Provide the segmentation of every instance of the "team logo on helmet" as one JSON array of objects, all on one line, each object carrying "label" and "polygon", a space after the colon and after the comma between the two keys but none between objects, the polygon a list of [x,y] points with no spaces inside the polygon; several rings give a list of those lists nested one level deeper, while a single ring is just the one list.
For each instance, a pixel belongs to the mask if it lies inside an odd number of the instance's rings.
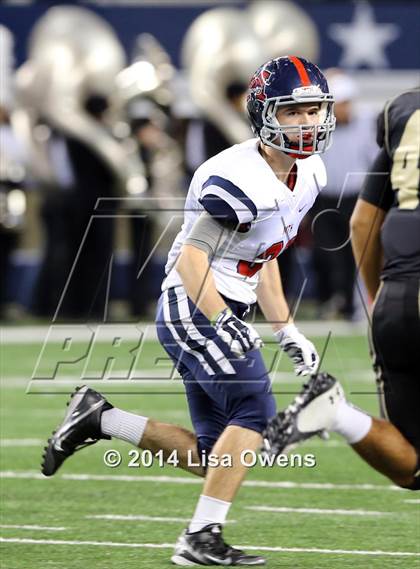
[{"label": "team logo on helmet", "polygon": [[322,92],[321,88],[317,85],[311,84],[312,85],[298,87],[294,89],[293,88],[292,95],[293,98],[297,97],[301,97],[322,96]]},{"label": "team logo on helmet", "polygon": [[270,82],[270,77],[272,76],[272,72],[265,69],[262,69],[259,73],[254,75],[250,82],[249,87],[250,94],[253,94],[257,100],[264,102],[268,98],[265,92],[265,88]]}]

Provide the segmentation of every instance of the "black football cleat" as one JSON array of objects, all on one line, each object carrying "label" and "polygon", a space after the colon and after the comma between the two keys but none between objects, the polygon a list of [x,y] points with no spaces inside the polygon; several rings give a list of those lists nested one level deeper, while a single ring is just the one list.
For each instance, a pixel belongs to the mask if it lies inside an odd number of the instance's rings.
[{"label": "black football cleat", "polygon": [[100,427],[102,411],[114,408],[101,394],[86,386],[76,388],[68,404],[68,410],[63,421],[53,433],[44,450],[41,471],[46,476],[53,476],[65,460],[75,452],[102,439],[111,439],[111,437],[102,433]]},{"label": "black football cleat", "polygon": [[226,544],[223,539],[222,534],[222,526],[219,524],[210,524],[198,532],[190,533],[184,531],[179,538],[176,544],[174,553],[171,559],[172,563],[179,566],[253,566],[265,564],[265,559],[259,556],[249,555],[242,551]]},{"label": "black football cleat", "polygon": [[305,440],[319,434],[324,439],[336,415],[339,403],[344,399],[344,392],[339,382],[333,377],[326,373],[319,373],[311,376],[310,380],[304,384],[301,392],[288,407],[269,420],[267,427],[263,434],[265,451],[276,455],[288,452]]}]

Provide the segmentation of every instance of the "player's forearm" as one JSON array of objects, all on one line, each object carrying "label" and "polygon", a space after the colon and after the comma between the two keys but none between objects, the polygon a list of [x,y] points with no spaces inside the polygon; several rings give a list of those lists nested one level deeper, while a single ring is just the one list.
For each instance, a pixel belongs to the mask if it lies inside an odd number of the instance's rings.
[{"label": "player's forearm", "polygon": [[[369,210],[369,215],[366,215],[367,205],[358,203],[351,219],[351,242],[356,265],[360,273],[372,301],[375,297],[380,284],[380,276],[382,267],[383,257],[382,247],[380,237],[380,231],[384,216],[383,210],[378,210],[378,216]],[[365,215],[360,215],[362,211]]]},{"label": "player's forearm", "polygon": [[374,242],[370,241],[368,244],[361,234],[352,239],[352,244],[355,261],[370,298],[372,300],[374,299],[379,288],[380,282],[382,251],[379,239]]},{"label": "player's forearm", "polygon": [[257,300],[267,322],[270,322],[274,331],[278,331],[286,325],[292,323],[293,319],[290,314],[290,310],[284,294],[279,270],[277,260],[275,259],[265,264],[261,272],[260,281],[257,290]]},{"label": "player's forearm", "polygon": [[211,321],[223,310],[227,307],[223,299],[216,289],[213,274],[209,265],[207,253],[191,245],[184,245],[181,250],[181,253],[176,265],[176,268],[181,278],[187,294],[205,316]]}]

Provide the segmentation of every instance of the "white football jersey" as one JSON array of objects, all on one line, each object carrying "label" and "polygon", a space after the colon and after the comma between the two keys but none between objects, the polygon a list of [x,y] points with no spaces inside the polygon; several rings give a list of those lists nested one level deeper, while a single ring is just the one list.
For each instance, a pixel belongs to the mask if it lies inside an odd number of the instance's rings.
[{"label": "white football jersey", "polygon": [[260,270],[264,263],[278,256],[295,239],[301,221],[313,204],[319,192],[326,184],[326,170],[319,155],[296,161],[297,173],[294,189],[291,189],[277,178],[274,172],[258,151],[259,139],[253,138],[230,148],[209,159],[198,168],[193,178],[186,198],[183,225],[170,250],[165,270],[167,276],[162,284],[162,290],[181,285],[182,281],[174,266],[182,246],[196,220],[205,209],[214,215],[235,216],[240,225],[239,231],[224,232],[211,263],[217,289],[220,293],[228,298],[248,304],[255,302]]}]

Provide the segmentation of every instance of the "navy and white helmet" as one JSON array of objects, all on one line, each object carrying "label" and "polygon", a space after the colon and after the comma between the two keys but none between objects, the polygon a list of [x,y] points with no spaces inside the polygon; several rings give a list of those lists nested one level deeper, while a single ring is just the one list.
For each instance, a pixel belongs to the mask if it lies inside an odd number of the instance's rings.
[{"label": "navy and white helmet", "polygon": [[[283,152],[299,157],[303,157],[324,152],[329,148],[332,142],[332,132],[335,127],[335,117],[333,111],[334,98],[330,92],[326,78],[317,66],[303,58],[292,56],[284,56],[269,61],[259,68],[250,81],[247,99],[247,112],[255,135],[259,136],[263,143]],[[280,125],[276,117],[277,112],[282,105],[320,103],[320,120],[318,125]],[[298,142],[292,142],[286,134],[298,134]],[[310,133],[310,143],[304,141],[309,138]]]}]

